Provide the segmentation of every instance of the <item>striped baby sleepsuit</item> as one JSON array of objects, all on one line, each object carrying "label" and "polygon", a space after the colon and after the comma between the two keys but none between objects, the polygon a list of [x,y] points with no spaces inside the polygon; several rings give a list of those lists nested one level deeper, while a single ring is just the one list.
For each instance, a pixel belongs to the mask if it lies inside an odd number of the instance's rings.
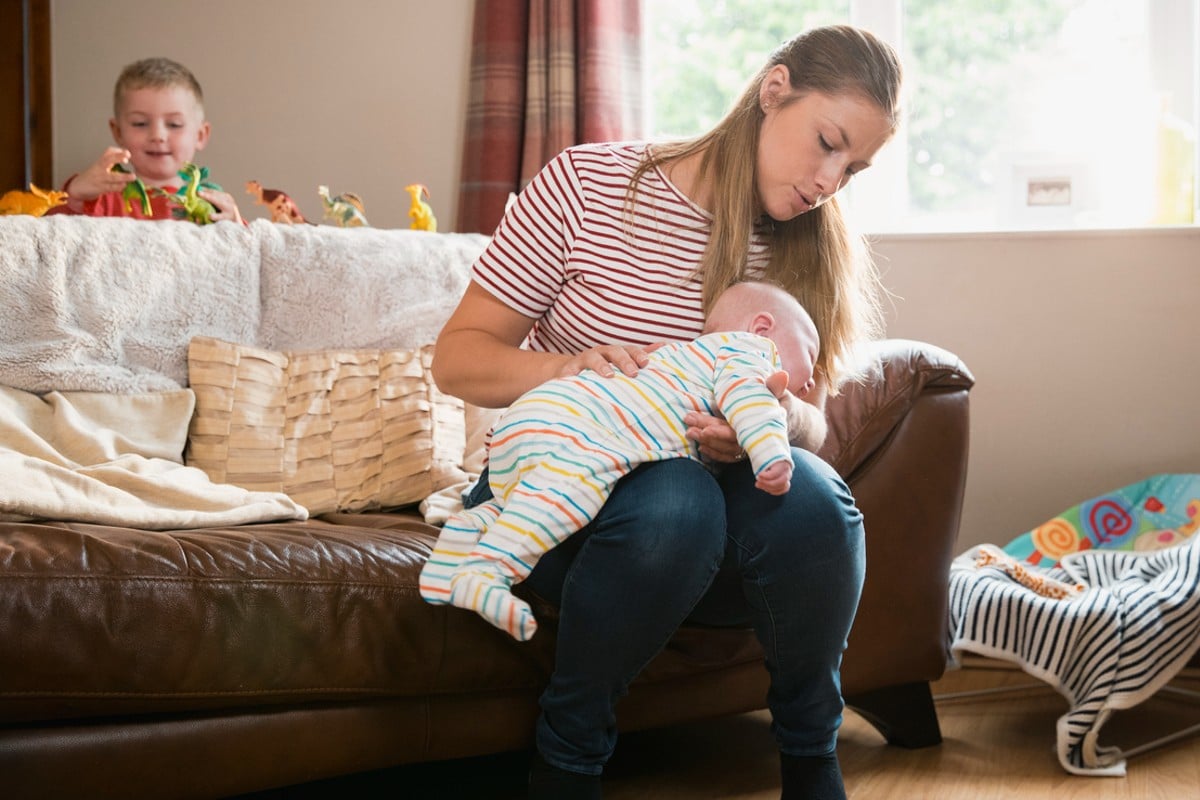
[{"label": "striped baby sleepsuit", "polygon": [[592,521],[618,480],[642,463],[682,457],[701,459],[696,444],[685,437],[684,415],[695,410],[724,417],[733,428],[756,474],[772,463],[791,457],[784,410],[766,386],[767,377],[783,368],[772,340],[745,332],[719,332],[657,348],[636,377],[605,377],[589,370],[575,376],[551,380],[521,396],[505,411],[490,434],[488,473],[494,500],[452,515],[443,528],[434,551],[421,573],[420,590],[427,602],[471,608],[521,641],[532,637],[537,625],[527,604],[510,593],[511,585],[526,578],[542,554]]}]

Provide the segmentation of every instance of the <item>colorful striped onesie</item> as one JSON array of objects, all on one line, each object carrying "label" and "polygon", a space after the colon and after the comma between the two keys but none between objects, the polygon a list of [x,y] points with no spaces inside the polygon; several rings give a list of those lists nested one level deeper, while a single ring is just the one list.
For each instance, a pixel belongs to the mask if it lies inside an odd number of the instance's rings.
[{"label": "colorful striped onesie", "polygon": [[494,500],[454,514],[444,525],[435,549],[421,573],[420,590],[425,601],[471,609],[518,640],[528,640],[538,627],[529,606],[511,593],[511,585],[526,578],[542,554],[593,520],[618,480],[642,463],[683,457],[701,459],[696,444],[685,437],[684,415],[695,410],[724,417],[734,429],[757,474],[773,462],[792,459],[783,409],[764,382],[782,367],[773,341],[748,332],[707,333],[693,341],[667,344],[650,353],[649,362],[633,379],[620,373],[608,378],[589,370],[575,376],[552,380],[524,394],[504,412],[491,434],[488,471]]}]

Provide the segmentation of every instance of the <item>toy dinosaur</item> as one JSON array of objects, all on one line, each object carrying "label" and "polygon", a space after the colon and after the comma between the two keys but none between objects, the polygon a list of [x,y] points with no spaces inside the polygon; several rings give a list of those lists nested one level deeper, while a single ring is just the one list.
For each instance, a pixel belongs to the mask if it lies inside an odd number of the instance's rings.
[{"label": "toy dinosaur", "polygon": [[267,207],[270,211],[272,221],[277,223],[292,224],[305,224],[307,221],[292,198],[282,191],[264,188],[257,180],[251,180],[246,183],[246,192],[256,197],[256,203]]},{"label": "toy dinosaur", "polygon": [[436,232],[437,228],[437,220],[430,205],[426,200],[430,197],[428,188],[421,184],[412,184],[405,187],[411,198],[409,214],[411,220],[410,228],[420,230]]},{"label": "toy dinosaur", "polygon": [[338,227],[355,227],[368,225],[361,199],[357,195],[347,192],[331,198],[328,187],[321,184],[318,188],[318,193],[324,205],[324,218],[332,222]]},{"label": "toy dinosaur", "polygon": [[43,215],[52,208],[65,204],[68,197],[68,193],[54,190],[43,190],[31,183],[29,192],[21,190],[12,190],[5,193],[0,199],[0,215],[10,215],[21,214],[39,217]]},{"label": "toy dinosaur", "polygon": [[[135,177],[133,181],[125,185],[122,191],[122,196],[127,214],[131,211],[133,203],[136,202],[140,205],[143,216],[147,218],[153,218],[153,212],[150,199],[150,191],[140,178]],[[133,174],[133,170],[123,163],[118,163],[111,166],[111,171],[120,173]]]},{"label": "toy dinosaur", "polygon": [[168,195],[178,203],[179,207],[173,209],[174,216],[178,219],[186,219],[197,224],[208,224],[213,222],[212,216],[217,209],[210,202],[199,196],[200,189],[222,191],[221,186],[208,180],[208,169],[189,162],[178,173],[183,183],[174,195]]}]

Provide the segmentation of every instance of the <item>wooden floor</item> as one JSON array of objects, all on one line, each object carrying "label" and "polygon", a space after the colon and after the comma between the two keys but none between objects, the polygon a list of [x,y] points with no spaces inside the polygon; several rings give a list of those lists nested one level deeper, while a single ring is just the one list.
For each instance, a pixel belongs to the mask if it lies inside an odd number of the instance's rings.
[{"label": "wooden floor", "polygon": [[[1054,752],[1056,719],[1068,708],[1062,696],[1016,669],[993,661],[973,659],[934,685],[944,741],[940,746],[915,751],[889,747],[867,722],[848,711],[840,736],[839,752],[850,800],[1039,800],[1186,800],[1200,797],[1200,733],[1130,757],[1126,777],[1086,777],[1071,775],[1061,768]],[[605,776],[605,800],[711,800],[718,798],[777,800],[779,765],[765,712],[624,736]],[[371,797],[489,798],[517,800],[522,797],[528,754],[520,753],[457,762],[419,766],[256,796],[280,798]],[[1101,729],[1100,742],[1129,751],[1148,741],[1200,724],[1200,675],[1189,672],[1170,684],[1184,693],[1165,691],[1134,709],[1115,713]],[[983,687],[1033,685],[999,694],[961,697]]]}]

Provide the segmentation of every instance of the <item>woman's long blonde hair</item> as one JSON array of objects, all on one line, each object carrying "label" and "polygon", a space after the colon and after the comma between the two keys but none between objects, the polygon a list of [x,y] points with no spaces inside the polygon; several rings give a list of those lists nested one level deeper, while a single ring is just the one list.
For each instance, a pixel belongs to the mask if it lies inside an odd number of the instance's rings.
[{"label": "woman's long blonde hair", "polygon": [[[694,139],[652,146],[630,182],[630,202],[644,173],[679,158],[701,153],[699,179],[712,181],[714,204],[711,234],[700,266],[705,312],[726,287],[744,278],[751,232],[760,213],[755,176],[758,141],[764,115],[760,101],[760,86],[774,65],[787,66],[792,91],[784,103],[792,102],[810,91],[839,96],[849,92],[875,103],[897,126],[899,117],[901,69],[895,50],[868,32],[849,26],[829,26],[808,30],[778,48],[750,83],[732,109],[712,131]],[[786,221],[773,223],[770,260],[763,279],[782,285],[805,306],[817,326],[822,345],[817,367],[831,393],[836,393],[849,347],[856,341],[882,334],[881,288],[878,273],[863,242],[849,232],[835,196],[813,210]]]}]

